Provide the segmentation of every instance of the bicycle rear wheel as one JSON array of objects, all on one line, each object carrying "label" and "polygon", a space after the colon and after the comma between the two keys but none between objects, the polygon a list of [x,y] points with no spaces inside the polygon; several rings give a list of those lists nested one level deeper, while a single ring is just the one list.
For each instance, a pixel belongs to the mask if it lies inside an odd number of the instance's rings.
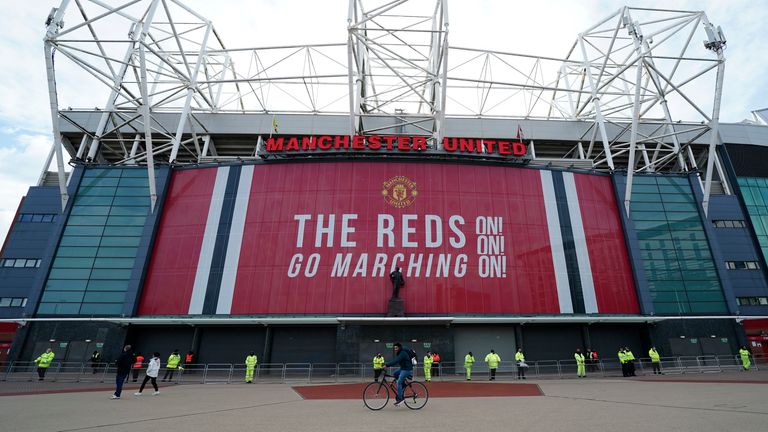
[{"label": "bicycle rear wheel", "polygon": [[387,404],[390,396],[387,385],[383,383],[373,382],[365,387],[363,394],[363,399],[365,406],[372,410],[380,410]]},{"label": "bicycle rear wheel", "polygon": [[404,391],[404,401],[407,407],[411,409],[416,410],[423,408],[426,404],[429,396],[426,386],[420,382],[412,382]]}]

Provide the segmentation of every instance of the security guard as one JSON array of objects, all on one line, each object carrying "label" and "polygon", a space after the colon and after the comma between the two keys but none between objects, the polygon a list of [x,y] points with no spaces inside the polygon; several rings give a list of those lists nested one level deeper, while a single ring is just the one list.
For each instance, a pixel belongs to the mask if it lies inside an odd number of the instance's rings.
[{"label": "security guard", "polygon": [[501,360],[498,354],[492,349],[489,354],[487,354],[484,360],[488,365],[490,374],[489,380],[495,380],[496,370]]},{"label": "security guard", "polygon": [[37,372],[39,377],[39,381],[44,380],[45,373],[50,366],[55,356],[51,348],[48,348],[45,353],[43,353],[37,358],[33,361],[38,365]]},{"label": "security guard", "polygon": [[583,353],[577,348],[574,354],[574,357],[576,361],[577,369],[577,377],[581,378],[586,377],[585,364],[586,359]]},{"label": "security guard", "polygon": [[245,360],[246,369],[245,382],[248,383],[253,383],[254,371],[256,366],[258,362],[257,356],[256,356],[255,352],[251,351]]},{"label": "security guard", "polygon": [[628,377],[629,375],[628,370],[628,366],[627,357],[624,351],[624,348],[620,348],[617,354],[621,365],[622,372],[622,376],[624,377]]},{"label": "security guard", "polygon": [[651,347],[651,348],[648,353],[651,360],[654,375],[655,374],[662,374],[660,370],[660,356],[658,352],[655,347]]},{"label": "security guard", "polygon": [[466,371],[466,380],[470,381],[471,379],[471,370],[473,365],[475,361],[475,359],[472,354],[472,352],[468,352],[468,353],[465,357],[464,363],[464,367]]},{"label": "security guard", "polygon": [[751,364],[750,359],[750,353],[747,348],[746,346],[742,346],[739,350],[739,354],[741,358],[742,364],[744,371],[748,371],[750,367]]},{"label": "security guard", "polygon": [[518,349],[515,355],[515,361],[517,365],[517,373],[518,371],[517,379],[525,379],[525,367],[527,367],[525,361],[525,357],[522,348],[518,348]]},{"label": "security guard", "polygon": [[628,372],[629,376],[636,376],[635,373],[635,367],[634,362],[636,359],[631,350],[627,347],[625,347],[625,354],[628,366]]},{"label": "security guard", "polygon": [[373,361],[374,377],[374,381],[377,382],[384,368],[385,360],[381,353],[377,353],[375,357],[374,355]]},{"label": "security guard", "polygon": [[162,380],[163,381],[173,381],[173,376],[178,367],[181,360],[178,349],[175,349],[168,359],[166,366],[166,371]]},{"label": "security guard", "polygon": [[425,380],[426,382],[430,382],[431,380],[431,372],[433,360],[431,352],[427,352],[423,360],[423,368]]}]

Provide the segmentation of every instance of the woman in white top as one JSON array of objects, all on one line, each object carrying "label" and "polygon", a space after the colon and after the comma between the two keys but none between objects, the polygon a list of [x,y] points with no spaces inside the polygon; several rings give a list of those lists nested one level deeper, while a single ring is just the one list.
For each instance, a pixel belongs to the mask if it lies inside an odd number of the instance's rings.
[{"label": "woman in white top", "polygon": [[149,361],[146,371],[146,374],[138,392],[134,393],[135,396],[140,396],[148,381],[150,381],[155,391],[154,391],[153,395],[158,395],[159,391],[156,380],[160,369],[160,359],[159,357],[160,353],[154,351],[153,357]]}]

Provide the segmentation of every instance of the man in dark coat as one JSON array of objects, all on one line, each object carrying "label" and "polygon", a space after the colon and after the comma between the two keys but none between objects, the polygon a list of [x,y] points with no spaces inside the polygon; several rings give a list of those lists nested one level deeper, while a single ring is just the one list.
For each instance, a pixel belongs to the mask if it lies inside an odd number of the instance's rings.
[{"label": "man in dark coat", "polygon": [[116,390],[110,399],[120,399],[123,385],[131,370],[131,367],[135,361],[135,359],[130,345],[126,345],[123,350],[123,351],[116,361],[117,368],[116,383]]}]

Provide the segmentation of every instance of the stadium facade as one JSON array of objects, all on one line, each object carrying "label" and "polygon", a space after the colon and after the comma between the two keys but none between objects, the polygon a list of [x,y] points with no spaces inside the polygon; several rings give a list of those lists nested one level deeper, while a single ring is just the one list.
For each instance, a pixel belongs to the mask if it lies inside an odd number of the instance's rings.
[{"label": "stadium facade", "polygon": [[[75,14],[66,1],[48,17],[46,43],[55,142],[39,183],[23,198],[0,255],[0,342],[8,359],[28,360],[50,346],[61,360],[83,361],[97,348],[109,360],[128,342],[143,352],[193,349],[203,363],[239,362],[252,349],[264,363],[328,363],[365,361],[397,340],[440,352],[445,362],[494,349],[505,359],[522,346],[530,359],[568,359],[575,348],[591,348],[610,356],[622,345],[643,353],[653,344],[665,355],[733,354],[741,344],[758,351],[768,326],[768,128],[761,120],[725,125],[718,122],[726,39],[702,12],[622,9],[580,35],[566,59],[558,59],[448,47],[447,5],[440,0],[415,24],[406,20],[426,2],[383,2],[364,13],[351,1],[347,44],[226,50],[210,23],[179,3],[147,0],[105,10],[98,1]],[[102,109],[59,109],[53,54],[111,91]],[[387,314],[392,288],[388,275],[396,267],[403,268],[405,317]],[[517,71],[493,80],[484,71],[495,61]],[[709,86],[701,104],[684,86],[702,80]],[[108,31],[122,24],[131,29],[121,46]],[[272,109],[263,98],[268,90],[286,93]],[[480,61],[480,77],[469,78],[462,68]],[[522,74],[516,62],[535,64],[531,74]],[[284,64],[296,57],[310,69]],[[470,110],[451,115],[451,104]],[[59,173],[46,171],[55,157]],[[678,121],[675,111],[695,119]],[[64,172],[65,152],[73,168]],[[665,42],[679,55],[667,56]]]}]

